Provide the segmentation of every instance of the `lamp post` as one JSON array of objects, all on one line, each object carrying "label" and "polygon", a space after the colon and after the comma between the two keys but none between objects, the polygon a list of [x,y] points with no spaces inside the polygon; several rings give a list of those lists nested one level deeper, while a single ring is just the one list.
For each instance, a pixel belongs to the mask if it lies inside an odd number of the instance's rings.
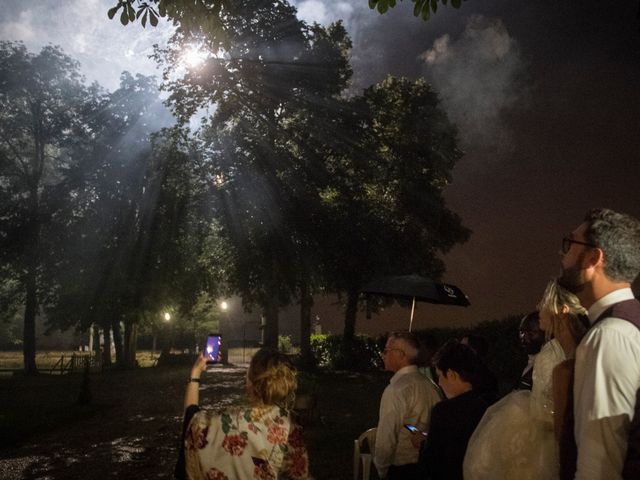
[{"label": "lamp post", "polygon": [[[229,324],[228,320],[229,312],[229,304],[225,301],[220,302],[220,307],[223,312],[223,314],[220,320],[220,331],[221,335],[227,333],[223,327],[223,318],[225,321],[225,328]],[[221,361],[224,365],[228,364],[228,339],[223,338],[221,342]]]},{"label": "lamp post", "polygon": [[[173,329],[171,326],[171,329],[169,337],[169,345],[167,353],[171,353],[171,349],[173,348]],[[171,320],[171,315],[169,312],[165,312],[162,316],[164,320],[164,322],[168,324]]]}]

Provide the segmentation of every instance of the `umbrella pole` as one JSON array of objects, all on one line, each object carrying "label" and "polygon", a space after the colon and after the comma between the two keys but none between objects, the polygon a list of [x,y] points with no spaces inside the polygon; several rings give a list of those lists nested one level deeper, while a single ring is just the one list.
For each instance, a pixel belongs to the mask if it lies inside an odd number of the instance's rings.
[{"label": "umbrella pole", "polygon": [[415,297],[413,297],[412,302],[411,314],[410,319],[409,332],[413,331],[412,330],[412,324],[414,315],[415,307]]}]

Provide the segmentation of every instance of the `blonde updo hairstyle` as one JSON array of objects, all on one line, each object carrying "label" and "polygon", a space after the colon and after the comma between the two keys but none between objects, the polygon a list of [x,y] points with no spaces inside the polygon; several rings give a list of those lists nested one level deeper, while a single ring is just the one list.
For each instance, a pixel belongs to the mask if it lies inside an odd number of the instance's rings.
[{"label": "blonde updo hairstyle", "polygon": [[[546,310],[551,314],[552,324],[551,330],[545,331],[545,338],[547,341],[555,337],[562,317],[566,315],[568,327],[572,336],[579,342],[584,335],[586,331],[585,323],[587,311],[580,303],[578,299],[575,295],[559,285],[556,279],[549,282],[537,307],[539,311]],[[568,308],[568,312],[563,312],[564,305]]]},{"label": "blonde updo hairstyle", "polygon": [[291,408],[294,402],[297,385],[296,371],[287,356],[276,350],[264,348],[255,353],[251,361],[247,375],[247,388],[249,396],[254,400],[264,405],[277,405],[286,408]]}]

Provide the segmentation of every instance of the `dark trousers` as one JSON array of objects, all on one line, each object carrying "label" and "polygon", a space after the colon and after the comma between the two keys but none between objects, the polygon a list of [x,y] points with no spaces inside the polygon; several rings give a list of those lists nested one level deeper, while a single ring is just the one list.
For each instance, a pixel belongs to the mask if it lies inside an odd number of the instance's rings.
[{"label": "dark trousers", "polygon": [[420,475],[419,465],[417,464],[391,465],[388,470],[387,480],[422,480],[423,476]]}]

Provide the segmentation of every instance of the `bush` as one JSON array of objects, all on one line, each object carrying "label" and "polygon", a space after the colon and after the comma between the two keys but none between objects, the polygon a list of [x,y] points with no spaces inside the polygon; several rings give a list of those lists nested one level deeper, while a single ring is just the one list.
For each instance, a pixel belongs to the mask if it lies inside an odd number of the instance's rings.
[{"label": "bush", "polygon": [[293,349],[293,344],[290,336],[286,335],[279,335],[278,338],[278,350],[279,350],[284,353],[288,354],[293,353],[294,347]]},{"label": "bush", "polygon": [[354,337],[353,344],[346,348],[343,342],[343,337],[338,335],[313,334],[311,337],[311,349],[319,367],[331,370],[341,370],[346,369],[360,371],[371,371],[381,369],[383,365],[381,355],[381,348],[377,340],[371,337],[364,335],[358,335]]},{"label": "bush", "polygon": [[476,334],[487,339],[489,346],[487,357],[487,365],[498,379],[501,393],[506,393],[512,389],[526,364],[527,358],[519,343],[518,330],[521,316],[509,316],[499,320],[484,321],[471,328],[447,328],[427,329],[416,332],[419,337],[435,339],[435,345],[441,345],[449,339],[454,338],[460,339],[466,334]]}]

